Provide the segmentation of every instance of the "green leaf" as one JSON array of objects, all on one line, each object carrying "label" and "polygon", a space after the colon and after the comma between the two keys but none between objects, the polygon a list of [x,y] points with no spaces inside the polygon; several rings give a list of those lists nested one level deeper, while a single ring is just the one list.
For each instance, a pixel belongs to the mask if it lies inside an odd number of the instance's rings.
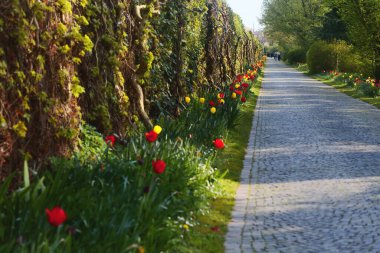
[{"label": "green leaf", "polygon": [[74,84],[76,85],[73,85],[71,90],[74,97],[78,98],[80,95],[81,94],[85,92],[85,88],[82,86],[78,84]]},{"label": "green leaf", "polygon": [[25,158],[24,163],[24,174],[23,172],[24,180],[24,188],[25,188],[29,187],[30,183],[30,178],[28,166],[27,160]]}]

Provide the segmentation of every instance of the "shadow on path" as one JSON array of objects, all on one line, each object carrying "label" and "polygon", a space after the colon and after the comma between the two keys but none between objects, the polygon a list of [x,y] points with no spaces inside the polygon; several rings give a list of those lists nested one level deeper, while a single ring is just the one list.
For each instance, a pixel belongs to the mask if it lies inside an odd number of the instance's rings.
[{"label": "shadow on path", "polygon": [[241,179],[241,185],[237,193],[235,207],[226,240],[226,252],[380,252],[380,184],[380,110],[370,105],[342,94],[331,87],[314,80],[281,63],[269,60],[266,67],[263,86],[255,113],[254,122]]}]

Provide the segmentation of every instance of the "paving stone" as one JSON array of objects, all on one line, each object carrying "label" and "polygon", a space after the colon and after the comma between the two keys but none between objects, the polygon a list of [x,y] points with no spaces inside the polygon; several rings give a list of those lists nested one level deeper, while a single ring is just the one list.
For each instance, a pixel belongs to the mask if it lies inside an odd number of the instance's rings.
[{"label": "paving stone", "polygon": [[342,252],[380,252],[380,111],[374,107],[345,95],[286,66],[282,63],[269,60],[267,64],[263,86],[256,109],[242,175],[242,183],[236,195],[236,203],[225,242],[226,252]]}]

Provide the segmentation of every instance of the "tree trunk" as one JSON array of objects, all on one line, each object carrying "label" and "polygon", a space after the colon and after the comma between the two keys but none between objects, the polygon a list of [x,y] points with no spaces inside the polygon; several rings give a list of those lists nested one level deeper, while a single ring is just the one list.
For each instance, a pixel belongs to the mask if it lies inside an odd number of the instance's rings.
[{"label": "tree trunk", "polygon": [[142,88],[138,83],[136,79],[136,75],[131,78],[132,89],[133,88],[135,93],[136,99],[135,101],[136,109],[138,113],[140,119],[144,125],[146,129],[153,129],[153,124],[152,124],[148,115],[145,110],[144,101],[144,96]]},{"label": "tree trunk", "polygon": [[147,5],[137,5],[133,6],[135,10],[131,13],[134,19],[135,23],[132,35],[134,43],[132,57],[131,61],[134,65],[134,68],[129,68],[130,78],[129,80],[134,94],[133,101],[137,112],[140,119],[144,125],[148,130],[154,128],[147,113],[145,110],[144,99],[144,93],[142,88],[139,82],[144,79],[144,76],[149,69],[148,68],[147,58],[149,55],[148,37],[146,33],[148,33],[147,24],[146,18],[149,18],[149,14],[143,17],[141,10],[149,9],[151,7],[148,5],[154,1],[148,1]]},{"label": "tree trunk", "polygon": [[177,97],[180,98],[184,96],[184,92],[182,79],[183,65],[183,57],[182,53],[183,49],[182,45],[184,37],[184,28],[185,24],[184,13],[184,7],[182,3],[179,3],[179,11],[177,27],[177,31],[176,40],[174,44],[174,50],[176,59],[175,60],[175,64],[174,68],[176,72],[175,73],[174,83],[171,84],[171,94]]},{"label": "tree trunk", "polygon": [[206,16],[206,27],[207,27],[205,48],[206,68],[206,77],[209,83],[213,83],[213,78],[214,66],[215,68],[214,62],[212,49],[213,43],[212,45],[214,34],[214,30],[213,25],[214,27],[213,16],[213,8],[212,3],[209,2],[207,5],[208,9]]},{"label": "tree trunk", "polygon": [[378,50],[375,50],[374,63],[374,75],[376,80],[380,82],[380,49],[376,49]]}]

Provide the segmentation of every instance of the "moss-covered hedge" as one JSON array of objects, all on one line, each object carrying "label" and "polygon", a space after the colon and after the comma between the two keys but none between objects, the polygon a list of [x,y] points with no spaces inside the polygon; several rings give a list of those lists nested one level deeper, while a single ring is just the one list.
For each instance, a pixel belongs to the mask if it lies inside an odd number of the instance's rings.
[{"label": "moss-covered hedge", "polygon": [[257,61],[261,52],[260,45],[252,33],[245,30],[240,18],[221,0],[160,1],[152,0],[78,0],[32,1],[5,0],[0,3],[0,165],[0,180],[12,171],[21,169],[23,160],[28,158],[33,169],[37,171],[51,155],[68,156],[77,148],[80,125],[85,121],[96,127],[103,134],[115,133],[124,137],[133,129],[143,125],[149,128],[156,117],[162,113],[168,113],[176,116],[180,115],[179,103],[186,94],[204,90],[211,86],[218,87],[243,70],[245,65]]}]

